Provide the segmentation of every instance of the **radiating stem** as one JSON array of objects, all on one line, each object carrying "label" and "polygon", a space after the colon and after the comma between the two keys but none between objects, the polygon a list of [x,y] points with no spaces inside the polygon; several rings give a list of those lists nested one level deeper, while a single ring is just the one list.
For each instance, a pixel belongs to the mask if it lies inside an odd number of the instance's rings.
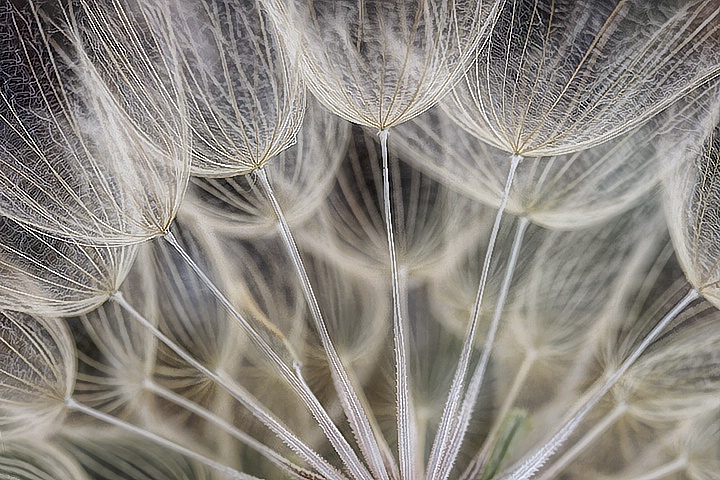
[{"label": "radiating stem", "polygon": [[407,368],[406,326],[403,317],[395,242],[393,225],[387,140],[388,140],[388,129],[379,131],[382,156],[383,192],[384,215],[390,263],[393,305],[393,330],[395,346],[397,428],[401,479],[406,480],[415,478],[415,468],[413,464],[414,451],[412,444],[414,433],[411,421],[411,402]]},{"label": "radiating stem", "polygon": [[[518,224],[509,259],[506,268],[496,306],[483,348],[480,360],[474,371],[462,405],[459,419],[455,424],[451,434],[450,446],[442,463],[444,467],[440,478],[447,478],[459,452],[473,412],[482,384],[504,308],[509,292],[525,233],[529,224],[528,218],[522,216]],[[500,421],[505,417],[499,417]]]},{"label": "radiating stem", "polygon": [[253,396],[238,385],[216,372],[212,371],[203,365],[171,339],[165,335],[125,300],[121,292],[117,292],[110,298],[116,302],[144,327],[149,331],[161,342],[173,351],[180,358],[224,389],[246,408],[260,421],[310,465],[329,479],[335,479],[342,478],[342,475],[323,458],[300,440],[297,436],[288,430],[281,422],[268,412],[262,406]]},{"label": "radiating stem", "polygon": [[[282,239],[288,253],[291,258],[300,282],[328,361],[334,382],[350,425],[357,438],[359,446],[368,463],[375,478],[388,480],[388,476],[383,463],[381,453],[370,423],[346,371],[330,337],[327,327],[296,243],[264,168],[260,168],[255,171],[260,183],[272,206],[278,220],[278,224]],[[372,476],[365,469],[353,452],[351,457],[348,452],[346,461],[357,477],[372,480]]]},{"label": "radiating stem", "polygon": [[622,376],[637,360],[648,347],[669,324],[691,303],[700,297],[699,289],[693,288],[671,309],[634,350],[631,354],[579,408],[575,409],[574,415],[542,446],[524,460],[521,466],[504,478],[508,480],[526,480],[532,477],[573,433],[585,417],[600,400],[617,382]]},{"label": "radiating stem", "polygon": [[150,379],[146,379],[143,384],[144,388],[155,395],[175,404],[205,420],[231,435],[239,441],[252,448],[280,468],[286,473],[298,479],[320,480],[324,478],[294,464],[275,451],[226,421],[194,402],[158,384]]},{"label": "radiating stem", "polygon": [[579,455],[589,446],[618,421],[627,411],[627,404],[621,402],[609,412],[590,430],[559,458],[552,466],[545,470],[538,480],[552,480],[561,472]]},{"label": "radiating stem", "polygon": [[70,410],[82,413],[124,430],[130,432],[182,455],[195,460],[207,466],[223,473],[232,478],[244,480],[258,479],[250,475],[246,474],[208,458],[201,454],[134,425],[78,402],[72,398],[65,399],[65,406]]},{"label": "radiating stem", "polygon": [[457,427],[457,422],[462,421],[457,416],[463,396],[463,386],[465,382],[473,349],[477,327],[485,289],[487,282],[494,249],[501,222],[517,167],[523,157],[514,154],[499,207],[491,233],[484,261],[479,285],[468,328],[457,368],[433,445],[428,466],[429,480],[437,480],[445,478],[441,473],[448,470],[446,462],[455,460],[448,456],[448,449],[454,447],[451,443]]},{"label": "radiating stem", "polygon": [[[378,437],[378,441],[383,461],[387,471],[391,478],[391,480],[399,480],[399,471],[396,460],[395,454],[385,440],[384,436],[380,433]],[[363,390],[359,389],[357,392],[360,402],[365,406],[367,410],[370,410],[369,403]],[[382,428],[378,425],[377,420],[374,416],[369,417],[369,419],[372,423],[373,431],[378,432],[382,432]],[[355,385],[359,383],[353,378],[354,372],[350,371],[348,372]]]},{"label": "radiating stem", "polygon": [[302,377],[301,370],[297,361],[293,372],[266,341],[235,308],[214,283],[193,260],[169,231],[164,237],[176,250],[212,293],[221,303],[261,350],[275,364],[282,376],[300,397],[311,412],[328,439],[340,457],[353,475],[360,479],[372,480],[370,475],[360,461],[355,453]]}]

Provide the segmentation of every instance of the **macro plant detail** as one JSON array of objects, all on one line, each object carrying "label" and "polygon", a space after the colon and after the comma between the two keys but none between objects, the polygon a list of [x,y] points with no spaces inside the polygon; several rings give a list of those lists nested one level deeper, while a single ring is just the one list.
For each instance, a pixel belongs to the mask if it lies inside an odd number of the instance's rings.
[{"label": "macro plant detail", "polygon": [[616,0],[601,2],[558,0],[0,0],[0,474],[0,478],[30,480],[283,478],[391,480],[430,479],[716,479],[720,470],[720,269],[720,206],[720,4],[715,0]]}]

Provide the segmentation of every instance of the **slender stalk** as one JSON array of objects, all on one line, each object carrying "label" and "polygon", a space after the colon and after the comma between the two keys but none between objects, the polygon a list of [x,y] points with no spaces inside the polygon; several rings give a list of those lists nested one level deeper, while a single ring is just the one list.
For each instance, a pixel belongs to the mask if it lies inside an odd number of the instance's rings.
[{"label": "slender stalk", "polygon": [[437,480],[444,478],[441,473],[447,470],[445,464],[449,458],[447,452],[452,446],[451,442],[459,420],[457,416],[463,397],[462,392],[465,383],[476,332],[485,289],[487,282],[494,249],[501,222],[517,167],[521,161],[523,157],[518,155],[513,155],[510,168],[498,211],[494,223],[484,261],[479,285],[463,347],[440,423],[432,448],[428,466],[429,480]]},{"label": "slender stalk", "polygon": [[294,434],[288,430],[281,422],[268,412],[264,408],[251,394],[223,375],[212,371],[200,363],[191,355],[164,334],[155,326],[130,305],[124,298],[121,292],[117,292],[110,298],[116,302],[132,316],[137,321],[177,355],[191,366],[223,388],[277,436],[310,465],[329,479],[338,479],[344,477],[322,457],[305,444]]},{"label": "slender stalk", "polygon": [[484,442],[483,447],[479,453],[474,459],[463,474],[463,479],[472,479],[478,477],[488,457],[491,453],[497,440],[503,424],[524,385],[528,375],[537,358],[537,351],[534,350],[526,353],[522,363],[516,373],[512,384],[508,394],[504,397],[502,406],[501,406],[490,431]]},{"label": "slender stalk", "polygon": [[175,249],[211,292],[226,309],[250,338],[272,362],[278,369],[282,377],[304,402],[336,451],[353,476],[359,479],[372,480],[371,475],[360,461],[355,453],[302,377],[300,363],[296,362],[292,370],[285,364],[272,347],[237,310],[214,283],[194,261],[171,233],[167,232],[164,237]]},{"label": "slender stalk", "polygon": [[194,402],[158,384],[150,379],[146,379],[143,384],[144,388],[157,396],[175,404],[209,422],[255,450],[292,477],[299,479],[322,480],[321,476],[300,467],[291,462],[274,450],[263,444],[241,430]]},{"label": "slender stalk", "polygon": [[[408,418],[412,432],[408,439],[409,444],[408,447],[411,455],[410,462],[412,466],[414,478],[425,478],[423,456],[423,451],[419,441],[420,426],[418,425],[418,421],[416,405],[412,402],[412,398],[408,396]],[[400,266],[398,272],[399,301],[401,308],[403,323],[403,329],[406,333],[409,331],[407,323],[409,316],[409,296],[408,277],[409,273],[406,267]]]},{"label": "slender stalk", "polygon": [[693,288],[671,309],[634,350],[631,354],[605,381],[579,408],[575,409],[574,415],[542,446],[524,460],[522,464],[504,479],[509,480],[526,480],[532,477],[572,434],[580,424],[584,418],[600,400],[617,382],[622,376],[637,360],[648,347],[662,332],[687,306],[700,297],[699,289]]},{"label": "slender stalk", "polygon": [[620,403],[609,412],[590,430],[557,460],[551,467],[544,471],[538,480],[550,480],[557,477],[555,476],[561,472],[579,455],[589,446],[611,427],[627,412],[628,406],[624,403]]},{"label": "slender stalk", "polygon": [[[464,436],[468,428],[474,407],[480,392],[484,376],[507,298],[526,230],[529,225],[529,219],[522,216],[518,224],[510,255],[503,279],[497,303],[488,333],[483,348],[481,358],[473,374],[461,408],[460,416],[451,433],[450,447],[447,451],[446,457],[442,462],[443,467],[440,478],[447,478],[461,448]],[[504,419],[503,415],[500,420]]]},{"label": "slender stalk", "polygon": [[[377,439],[379,444],[384,464],[391,480],[399,480],[399,469],[396,461],[395,454],[390,447],[382,434],[379,434]],[[361,402],[367,410],[370,410],[369,403],[363,389],[358,389],[357,393]],[[378,432],[382,432],[381,428],[378,424],[376,418],[373,416],[368,418],[372,423],[373,431]],[[357,380],[355,379],[353,370],[348,372],[354,384],[359,384]]]},{"label": "slender stalk", "polygon": [[82,413],[119,428],[138,435],[146,439],[189,458],[191,458],[232,478],[243,480],[250,480],[258,478],[241,472],[217,462],[193,450],[189,449],[146,430],[78,402],[72,398],[65,399],[65,406],[70,410]]},{"label": "slender stalk", "polygon": [[[339,389],[339,396],[351,427],[357,438],[359,446],[375,478],[388,480],[388,475],[382,460],[380,449],[365,411],[359,399],[330,337],[327,327],[296,243],[264,168],[260,168],[255,171],[262,187],[272,206],[278,220],[278,226],[286,249],[291,258],[300,282],[328,361],[336,389]],[[359,478],[372,478],[363,474]],[[358,467],[364,468],[358,461]]]},{"label": "slender stalk", "polygon": [[676,473],[680,472],[688,467],[688,459],[685,455],[681,455],[680,457],[657,468],[649,472],[633,478],[633,480],[660,480]]},{"label": "slender stalk", "polygon": [[406,334],[407,330],[403,316],[395,241],[393,225],[387,140],[389,131],[385,129],[379,132],[382,156],[383,192],[384,215],[390,263],[393,305],[393,330],[395,345],[396,388],[396,397],[398,440],[401,479],[406,480],[415,478],[415,469],[413,465],[414,452],[412,439],[415,433],[411,420],[411,402],[407,366],[407,347]]}]

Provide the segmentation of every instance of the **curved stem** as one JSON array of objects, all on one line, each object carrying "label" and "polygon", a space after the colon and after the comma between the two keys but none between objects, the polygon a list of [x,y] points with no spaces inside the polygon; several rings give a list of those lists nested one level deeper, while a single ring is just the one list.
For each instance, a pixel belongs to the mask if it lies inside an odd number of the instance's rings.
[{"label": "curved stem", "polygon": [[[384,480],[389,480],[383,463],[381,453],[366,414],[331,339],[323,316],[296,243],[264,168],[260,168],[255,171],[260,183],[272,206],[278,220],[278,226],[286,249],[291,258],[300,282],[318,333],[328,360],[333,379],[345,412],[352,429],[356,436],[362,452],[368,462],[373,475],[377,478]],[[356,477],[372,480],[372,477],[352,451],[338,452],[351,469]]]},{"label": "curved stem", "polygon": [[117,292],[110,298],[116,302],[132,316],[137,321],[177,355],[191,366],[223,388],[277,436],[310,465],[329,479],[343,478],[341,474],[323,458],[300,440],[296,435],[291,432],[277,419],[263,408],[261,403],[256,400],[252,395],[234,382],[217,373],[212,371],[203,365],[171,339],[165,335],[125,300],[121,292]]},{"label": "curved stem", "polygon": [[158,384],[150,379],[146,379],[142,385],[145,389],[161,398],[173,403],[194,414],[223,430],[241,442],[252,448],[280,468],[287,474],[299,479],[321,480],[324,478],[294,464],[274,450],[270,448],[223,419],[194,402]]},{"label": "curved stem", "polygon": [[626,412],[628,407],[625,403],[620,403],[609,412],[590,430],[558,459],[551,467],[544,471],[538,480],[550,480],[557,477],[555,476],[561,472],[579,455],[589,446],[618,421]]},{"label": "curved stem", "polygon": [[542,446],[524,460],[522,464],[503,479],[510,480],[526,480],[532,477],[572,434],[580,424],[584,418],[600,400],[617,382],[622,376],[637,360],[648,347],[673,320],[691,303],[700,297],[699,289],[693,288],[671,309],[634,350],[631,354],[581,406],[575,410],[575,414]]},{"label": "curved stem", "polygon": [[65,399],[65,406],[70,410],[82,413],[124,430],[138,435],[146,439],[182,455],[195,460],[207,466],[225,474],[232,478],[243,480],[259,480],[255,477],[241,472],[215,461],[195,451],[182,446],[153,433],[100,411],[78,402],[72,398]]},{"label": "curved stem", "polygon": [[517,167],[521,161],[523,157],[518,155],[513,155],[510,168],[501,200],[500,206],[495,219],[484,261],[480,281],[469,324],[458,365],[433,445],[428,466],[429,480],[437,480],[445,478],[442,473],[448,471],[447,463],[455,460],[448,456],[448,450],[453,447],[452,441],[457,429],[457,423],[462,420],[457,416],[463,397],[462,391],[466,378],[475,338],[484,293],[487,282],[494,249],[501,222]]}]

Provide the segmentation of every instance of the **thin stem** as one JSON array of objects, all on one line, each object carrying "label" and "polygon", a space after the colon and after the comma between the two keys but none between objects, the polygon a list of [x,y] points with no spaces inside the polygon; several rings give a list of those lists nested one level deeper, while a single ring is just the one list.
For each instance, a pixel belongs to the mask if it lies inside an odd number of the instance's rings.
[{"label": "thin stem", "polygon": [[138,435],[146,439],[189,458],[191,458],[207,466],[225,474],[232,478],[244,480],[257,480],[257,478],[239,471],[208,458],[201,454],[134,425],[121,420],[110,415],[78,402],[72,398],[65,399],[65,406],[70,410],[82,413],[97,419],[103,422]]},{"label": "thin stem", "polygon": [[[399,470],[396,461],[395,454],[385,440],[383,435],[379,434],[378,440],[384,464],[392,480],[399,480]],[[363,390],[359,389],[357,392],[360,402],[364,405],[366,409],[370,409],[368,400]],[[372,423],[373,431],[378,432],[382,432],[381,426],[379,426],[375,417],[369,417],[369,419]],[[359,383],[355,378],[353,370],[348,372],[354,385]]]},{"label": "thin stem", "polygon": [[444,478],[441,473],[447,470],[445,464],[450,458],[447,454],[448,449],[453,448],[451,443],[459,420],[457,414],[463,397],[462,392],[466,378],[472,351],[485,289],[487,282],[494,249],[501,222],[517,167],[524,157],[517,155],[513,155],[510,168],[501,200],[490,237],[484,261],[479,285],[469,324],[458,365],[433,445],[428,466],[429,480],[437,480]]},{"label": "thin stem", "polygon": [[688,467],[688,460],[685,454],[680,456],[680,457],[640,476],[634,477],[633,480],[659,480],[681,471]]},{"label": "thin stem", "polygon": [[343,478],[338,471],[331,466],[326,460],[309,447],[271,414],[265,410],[261,403],[248,392],[234,382],[217,373],[212,371],[203,365],[171,339],[165,335],[125,300],[121,292],[116,292],[111,298],[130,314],[138,322],[149,331],[161,342],[173,351],[180,358],[224,389],[246,408],[260,421],[310,465],[329,479]]},{"label": "thin stem", "polygon": [[381,130],[379,134],[382,154],[383,191],[384,215],[390,263],[393,305],[393,331],[395,343],[396,396],[398,443],[401,479],[406,480],[415,478],[415,470],[413,464],[414,453],[413,444],[414,430],[411,420],[411,402],[407,368],[406,324],[403,317],[396,250],[393,225],[387,140],[388,136],[388,130]]},{"label": "thin stem", "polygon": [[651,331],[612,375],[577,409],[575,414],[541,447],[525,459],[520,467],[504,478],[508,480],[526,480],[532,477],[572,434],[580,424],[584,418],[600,400],[617,382],[622,376],[637,360],[648,347],[677,316],[691,303],[700,297],[699,289],[693,288],[673,307]]},{"label": "thin stem", "polygon": [[557,477],[555,476],[561,472],[579,455],[589,446],[618,421],[627,411],[628,408],[626,403],[620,403],[604,416],[600,421],[569,449],[549,468],[540,476],[538,480],[550,480]]},{"label": "thin stem", "polygon": [[462,405],[459,419],[456,423],[451,436],[450,447],[443,462],[443,468],[441,478],[447,478],[460,450],[464,436],[469,425],[473,410],[480,392],[485,372],[487,368],[497,332],[510,288],[524,238],[529,222],[528,218],[522,216],[518,224],[509,259],[506,267],[500,292],[490,327],[488,331],[480,360],[474,371]]},{"label": "thin stem", "polygon": [[251,339],[278,369],[282,377],[304,402],[336,451],[353,476],[360,479],[372,480],[372,478],[360,461],[351,447],[306,383],[302,378],[301,369],[297,361],[294,367],[294,372],[285,364],[272,347],[237,310],[214,283],[194,261],[171,233],[167,232],[164,237],[175,249],[211,292],[226,309]]},{"label": "thin stem", "polygon": [[[413,478],[424,478],[425,476],[423,461],[423,450],[419,443],[420,435],[420,427],[418,424],[417,409],[410,396],[408,390],[408,411],[409,427],[411,430],[408,440],[408,453],[411,453],[410,463],[413,469]],[[399,293],[399,302],[401,306],[402,317],[403,321],[402,326],[404,332],[408,332],[407,320],[409,317],[409,303],[408,272],[407,268],[400,266],[397,274]],[[407,376],[407,366],[404,367]],[[407,364],[407,360],[405,360],[405,366]]]},{"label": "thin stem", "polygon": [[505,419],[514,405],[517,398],[524,385],[528,375],[537,358],[537,351],[531,351],[526,354],[522,363],[516,373],[511,387],[508,394],[504,397],[502,405],[496,417],[490,432],[484,441],[483,448],[467,468],[462,478],[466,479],[477,478],[487,459],[492,451]]},{"label": "thin stem", "polygon": [[196,403],[158,384],[150,379],[146,379],[143,384],[144,388],[155,395],[173,403],[196,415],[223,430],[241,442],[257,451],[263,456],[287,473],[297,479],[303,479],[320,480],[324,478],[313,473],[294,464],[274,450],[263,444],[241,430],[219,417],[213,412],[209,411]]},{"label": "thin stem", "polygon": [[[339,391],[339,397],[352,429],[358,439],[358,443],[363,454],[368,462],[373,475],[384,480],[389,480],[383,463],[381,453],[365,411],[358,397],[332,341],[303,261],[301,257],[296,243],[264,168],[255,171],[262,187],[272,206],[278,221],[278,226],[286,249],[291,258],[300,282],[322,344],[326,354],[335,386]],[[362,474],[359,478],[371,478],[357,459],[356,464],[358,472]]]}]

